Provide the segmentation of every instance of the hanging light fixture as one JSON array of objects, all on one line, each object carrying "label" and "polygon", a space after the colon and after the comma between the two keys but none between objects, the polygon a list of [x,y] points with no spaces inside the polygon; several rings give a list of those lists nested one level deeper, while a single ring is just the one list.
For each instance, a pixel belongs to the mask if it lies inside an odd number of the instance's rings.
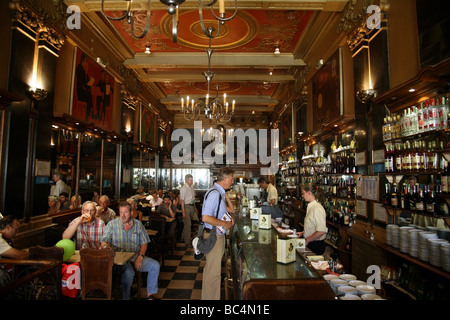
[{"label": "hanging light fixture", "polygon": [[104,8],[104,4],[105,0],[101,0],[101,6],[102,12],[108,19],[117,21],[120,20],[127,19],[127,23],[131,25],[131,32],[132,36],[138,39],[140,39],[144,38],[147,34],[149,29],[150,23],[151,12],[150,9],[150,4],[151,0],[148,0],[147,9],[146,19],[146,23],[143,31],[141,35],[136,35],[134,31],[134,16],[133,12],[132,3],[133,0],[123,0],[127,2],[127,8],[121,16],[117,17],[113,17],[106,14]]},{"label": "hanging light fixture", "polygon": [[[216,123],[224,123],[230,121],[235,109],[235,100],[232,101],[232,105],[230,108],[228,102],[226,92],[223,96],[223,101],[218,97],[220,85],[216,83],[216,96],[213,98],[210,97],[210,83],[215,75],[215,72],[211,72],[210,67],[210,62],[212,54],[215,50],[211,48],[211,41],[212,37],[209,37],[209,46],[206,50],[208,58],[208,70],[202,74],[204,74],[207,84],[207,93],[205,98],[201,98],[196,102],[188,96],[185,103],[184,98],[181,98],[181,110],[186,120],[198,120],[203,113],[206,119],[216,120]],[[212,34],[214,31],[214,27],[207,28],[208,34]]]}]

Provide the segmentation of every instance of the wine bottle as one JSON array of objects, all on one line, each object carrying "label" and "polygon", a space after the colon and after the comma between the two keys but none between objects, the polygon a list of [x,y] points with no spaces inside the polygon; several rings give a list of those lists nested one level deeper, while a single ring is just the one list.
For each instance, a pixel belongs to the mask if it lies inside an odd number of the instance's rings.
[{"label": "wine bottle", "polygon": [[416,209],[416,198],[417,188],[415,184],[411,189],[410,192],[411,192],[409,198],[409,209],[415,211]]},{"label": "wine bottle", "polygon": [[438,215],[449,216],[450,214],[449,206],[446,200],[442,195],[442,189],[440,185],[438,185],[437,188],[436,197],[436,201],[438,208]]},{"label": "wine bottle", "polygon": [[415,210],[420,213],[424,213],[425,209],[425,206],[423,193],[418,183],[416,183],[416,188],[417,192],[415,198]]},{"label": "wine bottle", "polygon": [[443,162],[444,167],[441,175],[441,179],[442,193],[448,193],[449,189],[448,190],[449,173],[448,168],[448,164],[447,160],[444,159]]},{"label": "wine bottle", "polygon": [[437,205],[435,197],[435,193],[434,190],[429,190],[429,194],[427,199],[426,202],[426,213],[434,215],[437,214],[436,211]]},{"label": "wine bottle", "polygon": [[383,205],[388,206],[392,205],[391,204],[390,193],[389,183],[386,183],[385,186],[385,193],[383,199]]},{"label": "wine bottle", "polygon": [[391,205],[393,207],[397,208],[399,205],[399,197],[397,187],[397,186],[394,182],[393,189],[393,190],[390,197]]}]

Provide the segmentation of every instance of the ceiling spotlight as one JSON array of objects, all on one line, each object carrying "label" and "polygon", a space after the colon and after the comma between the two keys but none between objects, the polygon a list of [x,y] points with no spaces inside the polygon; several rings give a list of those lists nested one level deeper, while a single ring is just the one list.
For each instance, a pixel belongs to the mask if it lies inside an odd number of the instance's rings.
[{"label": "ceiling spotlight", "polygon": [[150,45],[146,45],[145,48],[145,54],[150,54],[151,53],[150,49]]},{"label": "ceiling spotlight", "polygon": [[280,51],[279,46],[274,46],[274,54],[278,55],[279,53],[280,55]]}]

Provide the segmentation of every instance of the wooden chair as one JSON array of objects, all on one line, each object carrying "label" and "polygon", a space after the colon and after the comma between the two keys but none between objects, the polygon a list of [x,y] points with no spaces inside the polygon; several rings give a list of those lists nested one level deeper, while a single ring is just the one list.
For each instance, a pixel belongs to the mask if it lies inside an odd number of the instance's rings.
[{"label": "wooden chair", "polygon": [[166,224],[165,218],[157,216],[149,216],[149,220],[147,226],[148,229],[159,231],[156,235],[151,237],[151,241],[148,247],[147,251],[147,255],[151,257],[154,256],[161,256],[161,263],[164,267],[164,256],[166,248],[165,246],[166,244],[165,239],[166,241],[165,232],[165,222]]},{"label": "wooden chair", "polygon": [[112,279],[114,260],[114,251],[105,249],[100,250],[89,248],[82,248],[80,251],[80,256],[82,284],[81,286],[82,294],[82,300],[112,300]]}]

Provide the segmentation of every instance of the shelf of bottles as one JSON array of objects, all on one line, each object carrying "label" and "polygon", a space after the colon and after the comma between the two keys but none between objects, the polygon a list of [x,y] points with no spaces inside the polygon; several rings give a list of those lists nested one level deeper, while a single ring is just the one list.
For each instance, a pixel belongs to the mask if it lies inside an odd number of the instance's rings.
[{"label": "shelf of bottles", "polygon": [[401,186],[396,179],[390,179],[391,183],[386,183],[383,198],[383,204],[387,207],[396,208],[421,214],[449,218],[450,183],[447,157],[450,151],[450,114],[448,97],[440,97],[423,101],[419,105],[406,108],[401,116],[395,114],[385,117],[382,130],[385,147],[385,172],[388,176],[405,175],[417,176],[427,175],[426,183],[419,183],[413,180],[406,180]]},{"label": "shelf of bottles", "polygon": [[279,165],[279,177],[278,186],[281,190],[281,194],[287,197],[293,197],[298,198],[299,176],[299,162],[297,156],[296,148],[288,148],[280,154],[281,158]]}]

